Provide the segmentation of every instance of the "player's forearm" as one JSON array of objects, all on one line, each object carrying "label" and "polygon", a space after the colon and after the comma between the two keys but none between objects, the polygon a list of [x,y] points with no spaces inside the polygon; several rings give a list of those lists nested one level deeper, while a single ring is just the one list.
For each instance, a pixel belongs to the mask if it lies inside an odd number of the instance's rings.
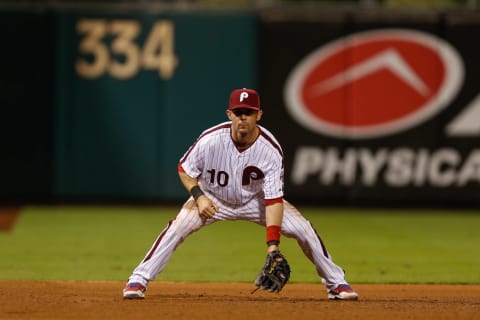
[{"label": "player's forearm", "polygon": [[272,225],[281,226],[283,219],[283,202],[278,202],[280,203],[276,203],[266,206],[266,225],[267,227]]},{"label": "player's forearm", "polygon": [[181,182],[194,199],[198,207],[198,211],[200,216],[205,219],[212,217],[220,209],[210,198],[205,195],[198,185],[198,179],[190,177],[186,173],[181,170],[178,171]]},{"label": "player's forearm", "polygon": [[188,175],[184,172],[183,171],[179,171],[178,173],[181,181],[184,186],[189,193],[193,187],[198,185],[198,180],[197,178],[193,178]]},{"label": "player's forearm", "polygon": [[268,252],[270,252],[278,250],[278,246],[280,242],[280,237],[281,227],[283,219],[283,202],[279,202],[266,206],[266,233],[267,231],[266,240],[268,248]]},{"label": "player's forearm", "polygon": [[193,197],[197,202],[200,197],[204,196],[204,194],[200,187],[198,185],[198,180],[197,178],[193,178],[191,177],[183,171],[180,170],[179,173],[180,179],[187,190]]}]

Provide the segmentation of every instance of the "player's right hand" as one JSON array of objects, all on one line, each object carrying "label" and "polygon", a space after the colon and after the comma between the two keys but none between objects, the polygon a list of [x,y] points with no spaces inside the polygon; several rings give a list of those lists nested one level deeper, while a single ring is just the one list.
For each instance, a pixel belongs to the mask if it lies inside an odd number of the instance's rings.
[{"label": "player's right hand", "polygon": [[207,219],[213,217],[218,210],[218,206],[205,195],[202,195],[196,200],[199,212],[200,217],[203,219]]}]

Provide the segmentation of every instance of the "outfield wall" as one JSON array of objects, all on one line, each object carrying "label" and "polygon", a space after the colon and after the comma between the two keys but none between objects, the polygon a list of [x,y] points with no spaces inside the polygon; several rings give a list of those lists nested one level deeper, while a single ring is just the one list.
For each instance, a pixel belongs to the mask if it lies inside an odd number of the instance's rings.
[{"label": "outfield wall", "polygon": [[171,199],[185,196],[185,191],[179,182],[176,170],[179,159],[204,128],[224,120],[230,88],[255,85],[255,17],[250,14],[233,12],[224,14],[167,12],[156,13],[142,12],[132,14],[103,12],[88,13],[70,12],[56,15],[57,37],[57,62],[61,67],[56,70],[56,114],[57,118],[55,192],[58,197],[105,199]]},{"label": "outfield wall", "polygon": [[480,14],[456,12],[409,12],[342,10],[283,11],[275,9],[248,11],[135,10],[47,7],[39,9],[0,9],[0,20],[5,43],[0,53],[2,67],[0,101],[6,115],[0,140],[2,145],[0,201],[17,203],[107,201],[177,201],[186,197],[176,175],[176,162],[203,129],[223,120],[229,92],[232,88],[246,86],[259,88],[265,113],[262,123],[277,135],[286,153],[285,188],[289,199],[305,203],[336,205],[415,205],[477,207],[480,203],[480,150],[477,146],[480,132],[479,63],[480,50],[474,36],[480,29]]},{"label": "outfield wall", "polygon": [[55,130],[54,109],[54,86],[53,71],[56,67],[53,60],[54,48],[53,20],[50,13],[43,11],[14,11],[0,11],[0,30],[1,34],[0,65],[0,106],[1,110],[0,141],[0,201],[8,203],[43,202],[52,199],[54,192],[54,144],[52,138]]}]

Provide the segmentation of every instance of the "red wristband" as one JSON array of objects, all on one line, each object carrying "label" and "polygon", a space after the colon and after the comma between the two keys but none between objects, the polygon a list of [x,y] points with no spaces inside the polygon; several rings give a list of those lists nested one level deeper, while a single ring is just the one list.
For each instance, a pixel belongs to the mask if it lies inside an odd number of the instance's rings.
[{"label": "red wristband", "polygon": [[267,243],[276,242],[277,244],[280,243],[280,239],[281,233],[280,234],[281,228],[282,227],[275,225],[271,225],[266,227],[266,241]]}]

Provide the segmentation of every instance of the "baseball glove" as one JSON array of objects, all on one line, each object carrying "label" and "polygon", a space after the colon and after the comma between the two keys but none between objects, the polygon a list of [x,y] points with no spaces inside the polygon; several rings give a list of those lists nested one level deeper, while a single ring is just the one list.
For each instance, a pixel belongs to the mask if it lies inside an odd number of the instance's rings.
[{"label": "baseball glove", "polygon": [[285,257],[278,251],[273,251],[267,255],[265,264],[254,282],[258,289],[262,289],[271,292],[280,292],[288,281],[290,277],[290,267]]}]

